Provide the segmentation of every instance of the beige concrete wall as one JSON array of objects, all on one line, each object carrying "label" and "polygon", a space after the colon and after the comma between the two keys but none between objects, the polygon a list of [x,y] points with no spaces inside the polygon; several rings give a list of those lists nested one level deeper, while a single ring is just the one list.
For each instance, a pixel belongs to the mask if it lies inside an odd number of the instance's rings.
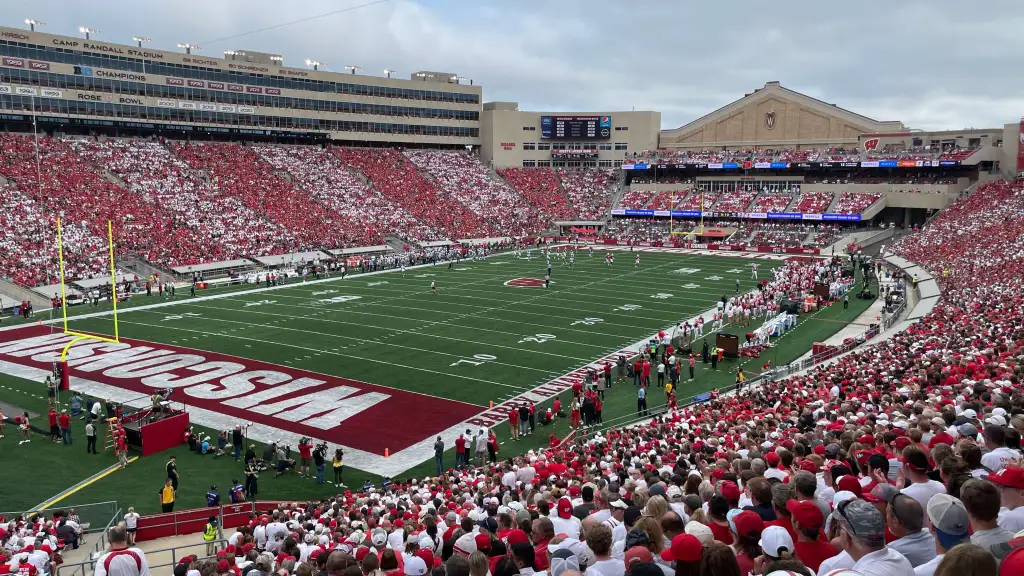
[{"label": "beige concrete wall", "polygon": [[[617,168],[628,154],[656,148],[661,120],[660,112],[533,112],[519,111],[513,103],[486,103],[481,114],[481,156],[484,162],[490,163],[499,168],[510,167],[521,167],[524,161],[552,161],[552,150],[523,150],[523,143],[548,144],[578,142],[597,149],[603,144],[611,144],[611,150],[599,150],[599,161],[611,162]],[[541,117],[547,115],[578,116],[611,116],[612,130],[610,139],[605,140],[541,139]],[[617,143],[626,145],[626,150],[614,150]],[[622,131],[615,128],[627,128]]]},{"label": "beige concrete wall", "polygon": [[1017,157],[1020,146],[1019,123],[1004,124],[1003,137],[1002,157],[1000,160],[1000,172],[1006,178],[1016,178],[1017,174]]}]

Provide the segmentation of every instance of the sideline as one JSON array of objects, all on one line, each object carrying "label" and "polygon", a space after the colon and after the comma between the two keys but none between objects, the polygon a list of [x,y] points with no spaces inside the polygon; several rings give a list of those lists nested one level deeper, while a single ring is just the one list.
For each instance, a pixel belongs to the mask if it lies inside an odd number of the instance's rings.
[{"label": "sideline", "polygon": [[[120,464],[114,464],[109,467],[87,478],[68,488],[46,501],[32,508],[30,512],[37,513],[45,510],[84,488],[102,479],[120,469]],[[127,461],[130,464],[138,460],[140,456],[134,456]]]}]

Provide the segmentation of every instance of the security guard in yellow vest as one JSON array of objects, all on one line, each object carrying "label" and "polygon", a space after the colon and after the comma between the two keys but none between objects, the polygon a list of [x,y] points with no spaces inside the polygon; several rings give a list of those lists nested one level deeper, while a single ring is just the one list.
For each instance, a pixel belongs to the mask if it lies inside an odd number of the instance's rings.
[{"label": "security guard in yellow vest", "polygon": [[214,516],[209,517],[208,522],[204,529],[203,538],[206,543],[206,556],[215,556],[217,551],[215,541],[217,538],[217,517]]}]

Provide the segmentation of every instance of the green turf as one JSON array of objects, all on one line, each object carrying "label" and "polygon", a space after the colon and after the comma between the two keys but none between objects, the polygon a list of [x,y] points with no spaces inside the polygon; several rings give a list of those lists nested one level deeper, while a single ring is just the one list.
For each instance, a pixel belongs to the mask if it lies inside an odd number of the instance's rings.
[{"label": "green turf", "polygon": [[[754,287],[748,258],[643,253],[641,266],[636,268],[628,253],[619,253],[614,266],[605,266],[601,251],[590,257],[582,253],[572,271],[555,257],[551,288],[508,288],[503,282],[518,277],[544,278],[544,261],[535,250],[531,260],[502,256],[482,261],[460,263],[450,272],[446,265],[312,284],[298,282],[278,290],[193,302],[179,290],[176,306],[120,314],[121,336],[184,346],[260,360],[487,406],[508,399],[707,309],[721,296],[734,294],[737,277],[744,292]],[[32,456],[16,456],[65,471],[48,481],[16,486],[5,491],[3,508],[31,507],[104,466],[84,459],[84,439],[76,426],[79,444],[72,448],[32,442]],[[133,463],[129,473],[117,472],[77,492],[70,500],[81,502],[108,500],[113,494],[144,513],[159,509],[155,493],[162,479],[165,453]],[[756,372],[768,357],[777,365],[791,361],[859,315],[869,303],[853,299],[849,310],[833,306],[802,322],[763,358],[746,361],[746,369]],[[199,506],[210,482],[224,487],[240,474],[239,466],[229,458],[203,458],[178,449],[182,483],[179,507]],[[293,476],[275,479],[263,474],[260,497],[297,499],[330,494],[336,489]],[[558,420],[551,427],[538,427],[536,435],[511,443],[507,424],[498,424],[501,458],[547,443],[547,433],[565,436],[569,424]],[[716,373],[700,363],[695,380],[681,385],[680,398],[732,384],[734,364],[728,363]],[[630,383],[616,384],[605,399],[604,416],[607,421],[635,413],[635,391]],[[110,334],[111,318],[71,319],[71,329]],[[377,479],[370,471],[347,470],[347,483],[361,486],[363,478]],[[0,445],[0,467],[5,467],[12,451],[10,430]],[[433,472],[432,460],[405,472],[409,476],[422,476]],[[15,404],[27,395],[0,388],[0,399]],[[457,361],[481,354],[497,357],[479,366]],[[782,262],[758,260],[761,279]],[[664,396],[655,389],[647,396],[650,408],[664,404]],[[324,299],[346,295],[360,298],[342,303],[319,303]],[[0,382],[23,387],[40,386],[4,377]],[[556,335],[540,343],[523,339],[538,334]],[[430,294],[430,280],[438,281],[439,295]],[[134,298],[134,307],[160,299]],[[95,312],[95,308],[79,308],[72,313]],[[113,455],[96,457],[113,463]]]}]

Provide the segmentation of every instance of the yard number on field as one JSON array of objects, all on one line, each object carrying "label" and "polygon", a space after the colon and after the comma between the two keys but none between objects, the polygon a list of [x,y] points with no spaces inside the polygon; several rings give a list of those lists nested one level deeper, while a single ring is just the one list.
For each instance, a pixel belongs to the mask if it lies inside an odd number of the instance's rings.
[{"label": "yard number on field", "polygon": [[658,299],[662,300],[667,299],[672,297],[673,295],[669,293],[658,293],[651,296],[652,299]]},{"label": "yard number on field", "polygon": [[580,324],[587,325],[593,325],[597,323],[603,322],[603,319],[594,317],[589,317],[581,320],[574,321],[571,325],[576,325]]},{"label": "yard number on field", "polygon": [[539,333],[532,336],[527,336],[520,340],[519,343],[531,342],[542,343],[547,342],[545,341],[556,339],[556,335]]},{"label": "yard number on field", "polygon": [[270,300],[261,300],[257,301],[247,302],[244,307],[260,306],[265,305],[270,305],[276,303],[276,301]]},{"label": "yard number on field", "polygon": [[461,359],[449,365],[452,366],[456,366],[462,364],[468,364],[478,366],[486,362],[496,360],[496,356],[485,354],[476,354],[470,359]]},{"label": "yard number on field", "polygon": [[353,300],[359,299],[361,296],[349,295],[342,295],[330,298],[324,299],[319,300],[320,303],[341,303]]},{"label": "yard number on field", "polygon": [[202,315],[198,313],[185,312],[187,313],[171,315],[167,315],[161,320],[163,321],[176,320],[180,320],[186,317],[198,317]]},{"label": "yard number on field", "polygon": [[617,310],[630,311],[634,310],[642,308],[640,307],[642,306],[635,304],[625,304],[615,309]]}]

